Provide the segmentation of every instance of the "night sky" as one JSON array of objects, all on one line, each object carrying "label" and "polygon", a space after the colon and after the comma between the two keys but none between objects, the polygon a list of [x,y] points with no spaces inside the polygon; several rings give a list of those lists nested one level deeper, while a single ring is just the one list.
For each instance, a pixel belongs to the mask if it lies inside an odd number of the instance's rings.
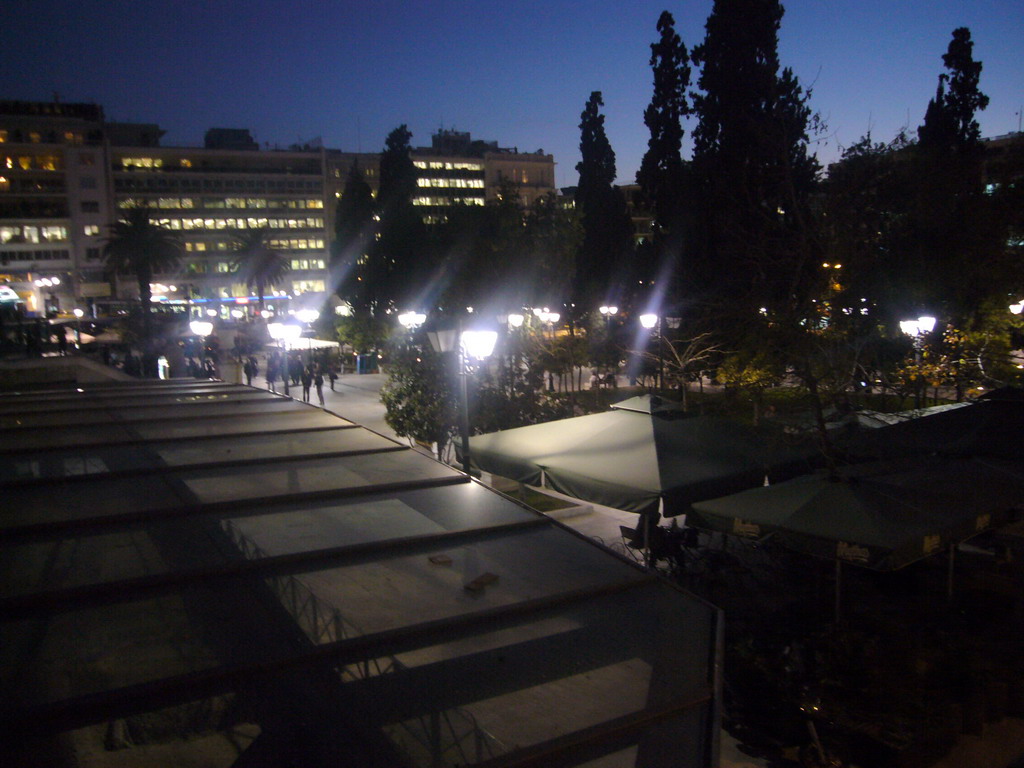
[{"label": "night sky", "polygon": [[[604,92],[607,134],[617,154],[620,184],[632,181],[649,138],[641,116],[651,94],[650,48],[660,11],[669,9],[688,48],[700,41],[712,0],[673,3],[613,0],[528,2],[511,0],[277,2],[264,0],[6,0],[0,4],[2,99],[85,101],[103,104],[109,120],[155,122],[166,130],[164,145],[200,145],[207,127],[248,127],[259,142],[283,146],[321,136],[326,146],[351,151],[379,151],[388,132],[401,123],[409,124],[415,146],[430,144],[430,134],[443,126],[524,151],[544,150],[555,155],[558,186],[576,184],[580,114],[592,89]],[[828,122],[829,133],[816,148],[825,163],[870,129],[876,140],[890,140],[904,125],[915,131],[934,92],[952,30],[960,25],[971,28],[975,58],[985,63],[980,86],[992,103],[979,117],[984,137],[1017,131],[1024,92],[1024,2],[1020,0],[790,0],[780,34],[780,59],[813,89],[812,105]]]}]

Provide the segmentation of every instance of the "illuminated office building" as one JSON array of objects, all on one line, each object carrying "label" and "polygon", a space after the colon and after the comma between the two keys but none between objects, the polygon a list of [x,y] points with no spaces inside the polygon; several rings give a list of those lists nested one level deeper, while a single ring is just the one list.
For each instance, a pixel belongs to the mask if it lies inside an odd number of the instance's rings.
[{"label": "illuminated office building", "polygon": [[25,311],[36,316],[71,310],[82,296],[109,295],[109,284],[104,283],[98,268],[102,227],[111,220],[109,199],[103,112],[97,105],[2,101],[0,105],[0,282],[16,293]]},{"label": "illuminated office building", "polygon": [[[257,143],[246,128],[210,128],[201,147],[161,146],[164,131],[156,124],[107,122],[99,105],[0,101],[0,282],[16,293],[29,316],[68,314],[77,306],[92,314],[112,313],[137,298],[138,288],[132,275],[110,275],[103,264],[102,247],[110,226],[129,205],[149,207],[152,220],[179,234],[185,251],[177,269],[154,277],[154,301],[205,315],[211,309],[220,317],[251,316],[258,301],[234,267],[235,238],[258,227],[270,230],[269,244],[286,255],[292,268],[284,283],[271,289],[270,303],[280,310],[325,302],[334,289],[328,266],[337,205],[352,165],[357,164],[374,193],[379,186],[379,153],[353,153],[323,147],[321,141],[281,149]],[[426,222],[442,222],[454,205],[481,206],[497,197],[505,182],[514,183],[524,206],[554,190],[554,159],[541,151],[524,153],[450,129],[433,134],[430,146],[411,150],[418,177],[414,202]]]},{"label": "illuminated office building", "polygon": [[[179,234],[185,251],[176,274],[162,276],[161,285],[175,288],[164,293],[168,301],[213,309],[226,319],[237,308],[250,316],[258,300],[235,269],[235,243],[238,236],[252,229],[268,229],[268,244],[288,257],[291,269],[284,283],[269,290],[268,303],[285,303],[307,294],[311,303],[322,301],[330,291],[327,267],[331,224],[325,204],[325,150],[316,148],[261,151],[245,129],[211,129],[202,148],[148,146],[123,132],[122,145],[110,148],[112,188],[117,210],[140,205],[151,208],[151,220]],[[119,287],[119,296],[129,290],[130,275]]]}]

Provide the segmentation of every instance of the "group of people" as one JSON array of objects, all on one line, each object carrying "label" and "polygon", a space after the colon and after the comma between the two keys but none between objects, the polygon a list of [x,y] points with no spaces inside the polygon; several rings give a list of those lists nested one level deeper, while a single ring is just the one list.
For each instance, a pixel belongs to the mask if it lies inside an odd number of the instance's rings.
[{"label": "group of people", "polygon": [[[325,361],[312,361],[305,366],[299,358],[288,359],[277,351],[268,356],[265,376],[268,390],[275,392],[278,380],[284,381],[287,387],[286,376],[293,386],[302,385],[302,402],[309,402],[311,390],[315,388],[320,405],[325,406],[323,390],[325,380],[330,382],[330,389],[334,392],[339,370],[336,363]],[[258,364],[252,355],[246,361],[243,367],[248,385],[251,381],[258,372]]]}]

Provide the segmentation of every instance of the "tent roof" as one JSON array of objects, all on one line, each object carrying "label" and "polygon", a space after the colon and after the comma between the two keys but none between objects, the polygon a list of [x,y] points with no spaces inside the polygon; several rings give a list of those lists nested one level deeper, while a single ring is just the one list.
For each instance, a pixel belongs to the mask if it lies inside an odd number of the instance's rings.
[{"label": "tent roof", "polygon": [[486,471],[536,486],[544,479],[549,487],[572,496],[628,511],[644,513],[657,511],[663,498],[666,517],[685,513],[692,502],[761,484],[766,474],[777,480],[809,470],[810,451],[794,449],[769,433],[716,417],[704,416],[687,417],[676,404],[643,395],[615,405],[611,411],[477,436],[470,439],[470,453],[474,464]]},{"label": "tent roof", "polygon": [[791,548],[814,555],[845,560],[876,569],[888,570],[898,568],[970,537],[1008,519],[1013,508],[1024,502],[1024,471],[1018,466],[970,458],[877,463],[847,467],[835,475],[819,472],[775,485],[694,504],[688,523],[751,538],[772,537]]}]

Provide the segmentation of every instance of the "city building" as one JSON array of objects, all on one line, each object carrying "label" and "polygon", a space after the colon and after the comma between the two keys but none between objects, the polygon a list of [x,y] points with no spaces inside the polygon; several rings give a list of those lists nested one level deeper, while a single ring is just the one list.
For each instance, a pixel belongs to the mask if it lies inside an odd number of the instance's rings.
[{"label": "city building", "polygon": [[[57,102],[0,102],[0,282],[29,317],[69,315],[76,307],[91,315],[115,312],[137,298],[138,288],[132,275],[110,275],[101,253],[109,225],[130,205],[150,208],[152,220],[181,235],[185,253],[177,270],[154,276],[154,301],[194,313],[225,318],[251,316],[259,301],[235,269],[235,238],[247,231],[263,227],[271,231],[269,244],[289,257],[291,270],[283,284],[270,289],[269,303],[276,311],[326,303],[335,288],[328,267],[336,210],[351,168],[357,164],[374,193],[379,186],[379,153],[355,153],[325,148],[319,140],[283,149],[257,143],[245,128],[210,128],[201,147],[162,146],[163,130],[156,124],[106,122],[102,107],[92,104],[64,104]],[[554,159],[540,150],[531,154],[499,147],[497,142],[474,140],[469,133],[443,129],[432,136],[431,146],[412,149],[419,192],[413,201],[427,222],[443,221],[453,205],[481,206],[497,197],[508,182],[515,184],[524,205],[554,191]]]},{"label": "city building", "polygon": [[[284,284],[270,289],[269,301],[289,302],[307,295],[311,303],[322,303],[330,289],[327,270],[329,241],[333,226],[326,212],[326,169],[324,149],[261,150],[245,129],[210,129],[203,148],[152,146],[122,130],[122,145],[110,147],[110,167],[114,201],[118,210],[141,205],[151,209],[151,220],[181,235],[185,255],[175,273],[160,276],[161,300],[213,310],[223,318],[251,314],[259,301],[235,269],[236,237],[248,230],[269,229],[269,245],[289,257],[291,269]],[[118,296],[130,295],[132,288],[130,275],[118,284]]]},{"label": "city building", "polygon": [[25,312],[39,316],[69,311],[83,298],[109,296],[111,286],[103,280],[100,258],[102,228],[112,220],[103,108],[95,105],[4,101],[0,103],[0,281],[16,294]]}]

